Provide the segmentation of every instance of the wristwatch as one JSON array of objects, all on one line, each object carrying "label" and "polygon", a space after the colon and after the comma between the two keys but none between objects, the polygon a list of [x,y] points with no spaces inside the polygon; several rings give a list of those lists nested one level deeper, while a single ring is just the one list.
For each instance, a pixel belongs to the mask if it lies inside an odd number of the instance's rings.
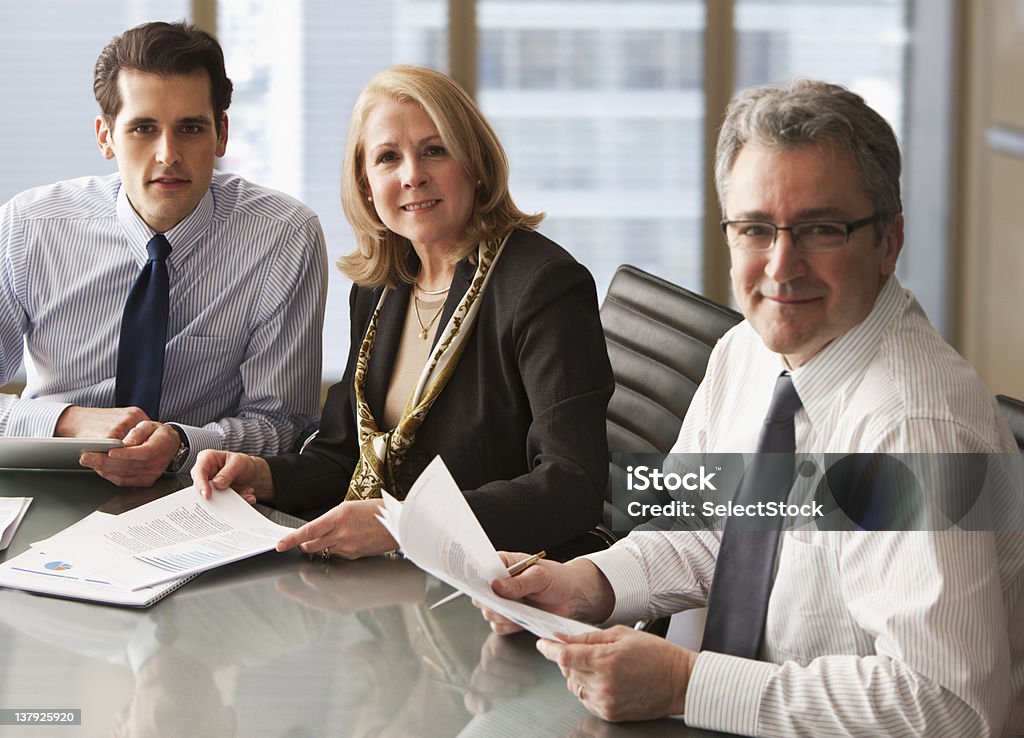
[{"label": "wristwatch", "polygon": [[166,471],[172,473],[178,473],[184,465],[189,455],[190,449],[188,438],[183,429],[177,425],[169,422],[167,425],[176,431],[179,437],[179,446],[167,467]]}]

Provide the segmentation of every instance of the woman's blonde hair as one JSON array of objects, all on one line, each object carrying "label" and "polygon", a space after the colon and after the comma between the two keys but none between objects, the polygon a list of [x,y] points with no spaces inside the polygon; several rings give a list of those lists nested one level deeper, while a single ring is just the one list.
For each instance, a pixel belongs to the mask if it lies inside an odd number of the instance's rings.
[{"label": "woman's blonde hair", "polygon": [[408,239],[389,230],[381,221],[368,197],[370,193],[365,174],[366,121],[377,103],[384,99],[416,103],[423,109],[436,127],[444,145],[473,182],[478,182],[475,201],[456,258],[465,258],[480,241],[492,239],[514,228],[534,229],[544,217],[543,213],[528,215],[517,208],[508,190],[508,160],[496,134],[467,93],[447,75],[428,68],[400,65],[383,70],[374,76],[360,94],[353,108],[342,167],[341,196],[343,210],[355,233],[357,249],[339,260],[338,267],[356,283],[367,286],[390,285],[415,281],[406,261],[411,245]]}]

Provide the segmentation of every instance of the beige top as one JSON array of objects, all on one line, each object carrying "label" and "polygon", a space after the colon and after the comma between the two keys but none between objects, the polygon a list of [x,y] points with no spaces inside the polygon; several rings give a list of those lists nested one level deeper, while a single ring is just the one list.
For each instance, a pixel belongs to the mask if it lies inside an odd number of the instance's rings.
[{"label": "beige top", "polygon": [[[396,358],[386,394],[383,415],[378,426],[381,431],[391,430],[397,425],[414,390],[429,356],[435,334],[440,323],[440,313],[443,309],[445,296],[431,297],[429,301],[416,297],[414,288],[410,297]],[[426,336],[422,338],[423,326],[427,327]]]}]

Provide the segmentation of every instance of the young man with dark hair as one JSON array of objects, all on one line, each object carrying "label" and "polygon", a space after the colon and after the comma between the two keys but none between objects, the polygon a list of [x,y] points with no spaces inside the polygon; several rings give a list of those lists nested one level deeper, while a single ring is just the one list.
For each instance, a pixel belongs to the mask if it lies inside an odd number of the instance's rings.
[{"label": "young man with dark hair", "polygon": [[149,486],[165,471],[187,471],[201,449],[211,448],[263,453],[286,451],[318,415],[326,262],[323,234],[316,214],[294,199],[213,169],[227,145],[231,83],[225,74],[222,51],[213,37],[185,23],[148,23],[127,31],[107,45],[97,61],[94,90],[102,111],[94,123],[100,154],[118,162],[117,174],[64,181],[20,193],[0,209],[0,384],[10,379],[26,354],[28,381],[22,397],[0,395],[0,433],[11,436],[109,437],[122,440],[125,448],[83,455],[81,463],[120,485]]}]

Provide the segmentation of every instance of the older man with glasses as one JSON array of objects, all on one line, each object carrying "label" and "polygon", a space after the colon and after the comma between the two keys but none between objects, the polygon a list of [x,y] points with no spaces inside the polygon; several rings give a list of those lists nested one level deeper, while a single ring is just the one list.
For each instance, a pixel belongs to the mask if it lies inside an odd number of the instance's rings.
[{"label": "older man with glasses", "polygon": [[[719,531],[635,532],[609,550],[563,564],[543,562],[518,577],[494,582],[495,592],[594,624],[623,623],[708,605],[708,620],[700,653],[621,626],[537,646],[562,668],[570,690],[594,713],[609,720],[645,719],[682,713],[693,726],[749,735],[901,735],[960,736],[1016,735],[1024,730],[1024,537],[1019,526],[999,521],[987,530],[822,530],[820,525],[782,531],[734,517]],[[685,419],[674,451],[690,454],[765,452],[791,461],[774,490],[770,474],[747,475],[733,500],[741,504],[787,497],[793,477],[792,454],[890,454],[979,455],[1004,462],[1006,485],[1019,492],[1022,469],[1013,436],[975,371],[935,332],[915,298],[894,277],[903,239],[899,148],[890,126],[858,96],[834,84],[805,81],[748,90],[731,103],[720,134],[715,169],[735,297],[746,319],[719,341]],[[494,613],[484,612],[497,633],[518,628]]]}]

